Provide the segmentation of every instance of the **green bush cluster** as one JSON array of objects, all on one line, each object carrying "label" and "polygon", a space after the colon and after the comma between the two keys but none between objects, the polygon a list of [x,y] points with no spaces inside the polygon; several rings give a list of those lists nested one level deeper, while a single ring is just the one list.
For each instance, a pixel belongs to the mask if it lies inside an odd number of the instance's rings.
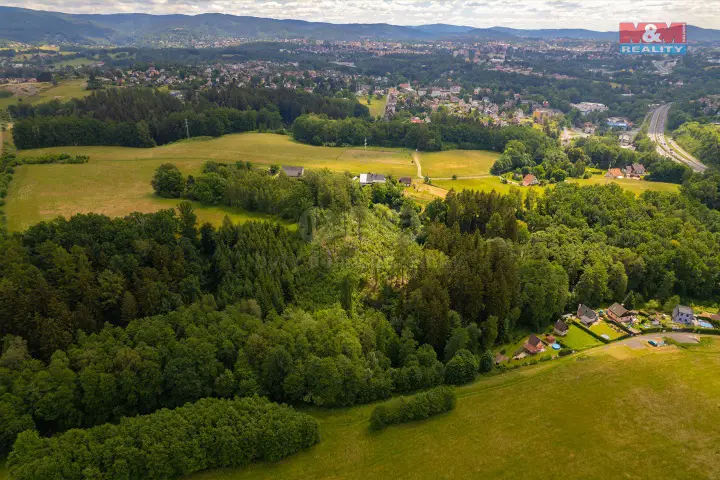
[{"label": "green bush cluster", "polygon": [[77,429],[49,438],[43,438],[34,430],[25,431],[18,438],[7,463],[14,479],[21,480],[60,478],[69,480],[93,478],[114,479],[142,478],[159,480],[175,478],[210,468],[243,466],[255,461],[276,461],[313,445],[319,441],[318,425],[311,416],[257,397],[229,400],[206,399],[172,410],[162,410],[149,415],[122,419],[119,424],[106,424],[85,430]]},{"label": "green bush cluster", "polygon": [[88,163],[89,157],[84,155],[72,156],[66,153],[48,153],[35,157],[26,157],[21,159],[22,163],[30,165],[47,164],[83,164]]},{"label": "green bush cluster", "polygon": [[401,397],[377,406],[372,412],[370,420],[370,428],[375,431],[380,430],[391,424],[396,424],[425,419],[454,409],[456,404],[456,395],[453,388],[446,386],[441,386],[410,397]]},{"label": "green bush cluster", "polygon": [[450,384],[459,385],[471,382],[475,377],[479,367],[479,362],[473,353],[465,349],[463,349],[458,351],[446,366],[446,382]]}]

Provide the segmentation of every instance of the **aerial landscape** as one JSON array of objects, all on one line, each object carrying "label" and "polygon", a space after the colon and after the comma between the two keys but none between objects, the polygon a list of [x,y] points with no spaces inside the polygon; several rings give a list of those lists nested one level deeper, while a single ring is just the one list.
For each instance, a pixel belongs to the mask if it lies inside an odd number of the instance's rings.
[{"label": "aerial landscape", "polygon": [[0,0],[0,480],[480,479],[555,478],[610,479],[720,479],[720,14],[711,3],[693,0],[645,5],[641,19],[624,15],[620,2],[358,0],[311,2],[288,0],[203,0],[94,2],[89,0]]}]

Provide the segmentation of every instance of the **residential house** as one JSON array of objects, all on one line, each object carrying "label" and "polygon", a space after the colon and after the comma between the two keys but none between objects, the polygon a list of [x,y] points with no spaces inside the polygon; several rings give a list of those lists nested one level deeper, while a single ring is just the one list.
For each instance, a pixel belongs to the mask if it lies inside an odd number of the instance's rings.
[{"label": "residential house", "polygon": [[561,320],[559,320],[555,323],[554,328],[554,333],[559,336],[566,336],[568,332],[569,328],[569,327],[566,323]]},{"label": "residential house", "polygon": [[646,171],[644,165],[636,163],[626,166],[625,173],[628,178],[639,178],[643,175],[645,175]]},{"label": "residential house", "polygon": [[368,173],[366,174],[361,174],[359,178],[361,185],[372,185],[376,183],[385,183],[386,181],[385,175],[381,174]]},{"label": "residential house", "polygon": [[606,312],[608,317],[613,321],[624,324],[629,324],[634,322],[635,318],[632,312],[628,310],[622,305],[618,303],[614,303],[613,305],[608,308]]},{"label": "residential house", "polygon": [[612,178],[614,179],[623,178],[623,173],[621,169],[617,168],[610,168],[605,175],[606,178]]},{"label": "residential house", "polygon": [[531,334],[528,340],[523,347],[523,348],[527,354],[534,355],[545,351],[545,346],[541,339],[534,334]]},{"label": "residential house", "polygon": [[282,166],[282,169],[287,176],[293,178],[299,178],[303,176],[304,174],[304,167],[294,166]]},{"label": "residential house", "polygon": [[398,181],[401,185],[403,185],[407,187],[411,185],[412,184],[412,180],[411,177],[400,177]]},{"label": "residential house", "polygon": [[529,186],[533,186],[539,184],[539,182],[535,176],[531,174],[528,174],[523,178],[522,182],[522,186],[528,187]]},{"label": "residential house", "polygon": [[577,312],[577,317],[582,324],[588,327],[596,323],[599,319],[598,313],[583,304],[579,304]]},{"label": "residential house", "polygon": [[694,314],[692,308],[687,306],[677,305],[673,311],[672,318],[674,323],[679,323],[688,325],[692,325],[694,322]]}]

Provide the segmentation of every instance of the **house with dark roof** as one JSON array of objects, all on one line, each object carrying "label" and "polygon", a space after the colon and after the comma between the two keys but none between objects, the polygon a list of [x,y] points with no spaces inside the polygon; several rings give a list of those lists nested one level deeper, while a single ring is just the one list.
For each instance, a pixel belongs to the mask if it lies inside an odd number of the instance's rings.
[{"label": "house with dark roof", "polygon": [[569,327],[566,323],[561,320],[559,320],[555,323],[554,328],[554,333],[559,336],[563,336],[567,335],[569,328]]},{"label": "house with dark roof", "polygon": [[528,354],[533,355],[537,354],[545,351],[545,346],[541,339],[534,334],[531,334],[527,341],[523,347],[523,348]]},{"label": "house with dark roof", "polygon": [[583,325],[587,327],[591,326],[599,320],[598,313],[583,304],[579,304],[577,312],[577,317]]},{"label": "house with dark roof", "polygon": [[282,166],[282,169],[285,174],[289,177],[294,178],[299,178],[303,176],[304,174],[304,167],[296,166]]},{"label": "house with dark roof", "polygon": [[694,313],[691,307],[679,305],[677,305],[673,311],[672,318],[674,323],[679,323],[688,325],[692,325],[695,319],[694,317]]},{"label": "house with dark roof", "polygon": [[381,174],[368,173],[366,174],[361,174],[359,178],[361,185],[372,185],[376,183],[385,183],[386,181],[385,175]]},{"label": "house with dark roof", "polygon": [[632,312],[628,310],[622,305],[618,303],[614,303],[612,306],[607,309],[606,313],[609,319],[615,322],[620,323],[626,324],[634,322],[635,318]]},{"label": "house with dark roof", "polygon": [[631,178],[639,178],[643,175],[645,175],[646,171],[644,165],[636,163],[627,166],[625,170],[626,177]]},{"label": "house with dark roof", "polygon": [[400,177],[398,181],[401,185],[408,187],[412,184],[412,180],[411,177]]}]

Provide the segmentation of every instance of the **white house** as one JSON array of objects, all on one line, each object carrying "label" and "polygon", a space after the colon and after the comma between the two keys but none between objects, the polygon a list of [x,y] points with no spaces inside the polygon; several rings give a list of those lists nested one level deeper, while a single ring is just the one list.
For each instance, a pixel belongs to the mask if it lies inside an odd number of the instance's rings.
[{"label": "white house", "polygon": [[688,325],[692,325],[694,322],[694,314],[692,308],[685,306],[677,305],[673,311],[672,318],[674,323],[680,323]]},{"label": "white house", "polygon": [[369,173],[365,174],[361,174],[359,179],[361,185],[371,185],[377,183],[385,183],[386,179],[384,175],[380,174]]}]

